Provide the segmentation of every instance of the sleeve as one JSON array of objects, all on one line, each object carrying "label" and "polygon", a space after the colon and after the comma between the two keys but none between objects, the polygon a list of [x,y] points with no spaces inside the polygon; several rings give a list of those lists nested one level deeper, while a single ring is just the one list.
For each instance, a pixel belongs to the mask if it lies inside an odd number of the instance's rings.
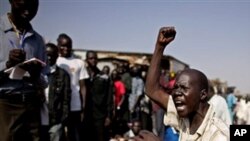
[{"label": "sleeve", "polygon": [[[38,83],[37,85],[44,89],[48,86],[48,80],[46,76],[46,75],[49,71],[49,65],[46,65],[42,70],[40,76],[40,77],[37,83]],[[44,62],[46,62],[46,64],[48,64],[47,59],[46,47],[44,41],[43,41],[41,36],[39,36],[40,38],[38,40],[40,46],[39,47],[39,53],[37,57],[39,59]],[[34,57],[36,57],[35,55]]]},{"label": "sleeve", "polygon": [[110,78],[109,80],[108,78],[106,83],[107,85],[106,89],[107,87],[107,111],[108,115],[107,115],[110,119],[113,115],[112,114],[114,106],[113,93],[113,84],[111,80],[110,82]]},{"label": "sleeve", "polygon": [[178,115],[173,101],[172,96],[169,96],[169,99],[168,106],[167,110],[164,115],[164,124],[165,126],[169,125],[173,127],[178,130],[179,130],[180,126],[179,128],[180,125],[179,120],[180,122]]},{"label": "sleeve", "polygon": [[221,133],[222,132],[217,131],[219,132],[216,132],[210,140],[211,141],[229,141],[229,136],[226,135]]},{"label": "sleeve", "polygon": [[79,78],[80,77],[79,79],[81,80],[89,78],[89,76],[87,70],[83,61],[81,59],[80,61],[80,67],[81,65],[80,74]]},{"label": "sleeve", "polygon": [[[0,72],[3,72],[6,67],[5,63],[7,62],[0,60]],[[0,50],[0,52],[1,52],[1,51]]]},{"label": "sleeve", "polygon": [[232,99],[232,103],[235,105],[237,102],[237,98],[233,95]]},{"label": "sleeve", "polygon": [[142,79],[140,79],[136,82],[138,82],[137,86],[136,95],[139,96],[142,94],[143,94],[144,88],[144,83]]},{"label": "sleeve", "polygon": [[3,71],[6,67],[6,63],[8,59],[9,53],[9,46],[7,46],[6,41],[7,40],[5,36],[4,37],[4,33],[1,29],[0,32],[0,71]]},{"label": "sleeve", "polygon": [[70,109],[71,93],[71,86],[70,77],[69,75],[65,70],[63,74],[64,76],[64,89],[63,93],[64,91],[63,95],[64,93],[63,97],[64,95],[63,104],[63,113],[61,121],[64,122],[65,120],[68,116]]}]

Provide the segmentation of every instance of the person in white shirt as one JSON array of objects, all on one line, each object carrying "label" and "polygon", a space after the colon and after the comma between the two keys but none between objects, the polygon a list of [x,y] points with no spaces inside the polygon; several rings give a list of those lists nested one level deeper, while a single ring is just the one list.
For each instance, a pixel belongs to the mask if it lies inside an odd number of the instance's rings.
[{"label": "person in white shirt", "polygon": [[215,115],[216,117],[221,119],[223,121],[228,125],[228,128],[232,123],[232,121],[230,117],[230,112],[229,112],[227,104],[225,98],[223,98],[219,93],[218,95],[218,91],[216,87],[214,87],[210,86],[209,99],[208,103],[209,102],[212,106],[213,104],[213,107],[217,107],[213,109],[215,109]]},{"label": "person in white shirt", "polygon": [[80,139],[80,126],[84,116],[85,101],[86,93],[86,89],[85,80],[90,77],[89,76],[85,66],[85,64],[83,60],[76,58],[72,56],[72,40],[67,34],[63,33],[58,36],[57,42],[60,51],[60,55],[57,61],[57,65],[62,68],[66,70],[69,74],[71,79],[71,88],[72,92],[71,94],[70,111],[68,121],[68,134],[71,141],[79,141]]}]

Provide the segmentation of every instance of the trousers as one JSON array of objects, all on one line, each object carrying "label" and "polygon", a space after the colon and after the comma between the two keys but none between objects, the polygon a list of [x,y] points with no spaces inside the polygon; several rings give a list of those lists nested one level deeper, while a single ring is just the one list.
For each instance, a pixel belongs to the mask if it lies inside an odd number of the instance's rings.
[{"label": "trousers", "polygon": [[34,101],[25,102],[7,99],[4,99],[0,98],[0,114],[1,112],[0,121],[0,141],[39,141],[39,136],[40,116],[40,106]]}]

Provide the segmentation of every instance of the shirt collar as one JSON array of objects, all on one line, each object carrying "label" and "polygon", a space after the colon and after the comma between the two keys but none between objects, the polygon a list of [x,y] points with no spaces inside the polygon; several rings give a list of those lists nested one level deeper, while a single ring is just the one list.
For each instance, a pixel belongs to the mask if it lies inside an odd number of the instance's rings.
[{"label": "shirt collar", "polygon": [[[2,29],[4,29],[2,30],[6,33],[10,31],[13,31],[14,33],[14,29],[11,24],[8,17],[8,14],[6,14],[1,17],[1,21],[2,23],[0,25],[3,27],[0,27]],[[30,35],[34,34],[35,31],[33,29],[31,24],[29,24],[29,27],[27,31],[26,32],[26,36],[32,36]]]},{"label": "shirt collar", "polygon": [[208,110],[205,116],[205,117],[202,122],[200,126],[195,133],[196,134],[190,135],[190,123],[188,119],[189,118],[182,118],[182,122],[184,123],[181,125],[186,127],[180,127],[185,130],[182,131],[187,134],[188,134],[188,139],[195,140],[204,134],[205,131],[209,122],[214,115],[214,110],[212,106],[213,105],[210,105]]},{"label": "shirt collar", "polygon": [[211,121],[211,119],[214,114],[213,106],[211,105],[210,105],[208,110],[206,114],[204,119],[203,119],[202,123],[196,132],[200,135],[202,135],[204,133],[209,121],[210,119]]}]

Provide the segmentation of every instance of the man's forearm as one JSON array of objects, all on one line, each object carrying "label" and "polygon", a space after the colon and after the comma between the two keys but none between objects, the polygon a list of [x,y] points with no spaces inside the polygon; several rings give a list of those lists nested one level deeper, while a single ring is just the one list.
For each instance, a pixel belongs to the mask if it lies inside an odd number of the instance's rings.
[{"label": "man's forearm", "polygon": [[174,27],[162,27],[159,31],[154,52],[152,57],[150,66],[148,72],[146,83],[146,93],[152,100],[158,104],[163,108],[166,109],[167,107],[169,96],[166,92],[160,85],[160,76],[161,72],[160,70],[161,66],[161,61],[165,47],[172,41],[174,40],[176,33]]},{"label": "man's forearm", "polygon": [[156,100],[155,95],[156,93],[153,92],[157,91],[159,88],[160,90],[159,79],[160,75],[160,71],[161,57],[162,59],[164,49],[160,47],[157,45],[156,45],[153,56],[152,57],[148,72],[146,82],[146,94],[151,98],[154,100]]},{"label": "man's forearm", "polygon": [[82,105],[82,110],[86,109],[85,108],[86,100],[86,88],[82,88],[84,89],[81,89],[81,98],[82,96],[81,100],[83,101],[81,101]]}]

